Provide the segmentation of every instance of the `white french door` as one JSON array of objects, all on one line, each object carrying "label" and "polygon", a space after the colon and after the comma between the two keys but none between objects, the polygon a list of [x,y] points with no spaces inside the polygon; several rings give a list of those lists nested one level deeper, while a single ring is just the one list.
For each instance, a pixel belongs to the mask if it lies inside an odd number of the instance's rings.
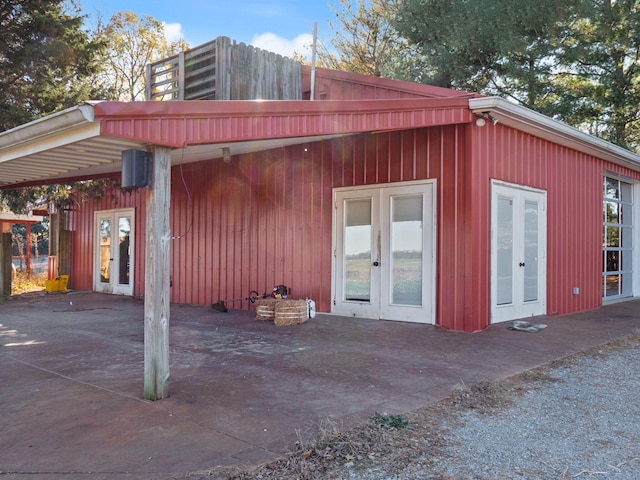
[{"label": "white french door", "polygon": [[120,210],[100,211],[95,213],[95,229],[94,290],[100,292],[127,295],[133,295],[134,235],[134,210],[130,209]]},{"label": "white french door", "polygon": [[434,323],[434,297],[435,220],[434,207],[435,181],[427,181],[335,190],[333,303],[332,312],[340,315],[426,323]]},{"label": "white french door", "polygon": [[494,181],[492,185],[491,272],[491,322],[493,323],[546,314],[546,191]]}]

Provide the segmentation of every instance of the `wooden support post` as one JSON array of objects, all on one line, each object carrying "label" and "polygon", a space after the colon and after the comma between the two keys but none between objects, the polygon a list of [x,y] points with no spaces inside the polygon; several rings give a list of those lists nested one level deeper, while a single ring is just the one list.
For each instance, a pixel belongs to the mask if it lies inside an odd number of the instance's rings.
[{"label": "wooden support post", "polygon": [[169,222],[170,202],[170,178],[171,157],[169,148],[155,146],[150,148],[152,159],[151,188],[146,191],[146,229],[144,327],[144,398],[150,400],[158,400],[169,396],[169,332],[170,310],[169,300],[170,270],[170,247],[171,235]]},{"label": "wooden support post", "polygon": [[12,257],[12,234],[0,232],[0,302],[8,299],[11,295]]},{"label": "wooden support post", "polygon": [[26,270],[27,278],[31,279],[31,243],[32,245],[31,238],[31,226],[30,222],[25,224],[26,230],[26,236],[25,243],[26,247],[25,251],[26,259]]},{"label": "wooden support post", "polygon": [[71,250],[72,232],[67,229],[67,219],[68,215],[66,211],[60,210],[57,215],[57,226],[56,230],[57,234],[57,270],[57,275],[71,275]]}]

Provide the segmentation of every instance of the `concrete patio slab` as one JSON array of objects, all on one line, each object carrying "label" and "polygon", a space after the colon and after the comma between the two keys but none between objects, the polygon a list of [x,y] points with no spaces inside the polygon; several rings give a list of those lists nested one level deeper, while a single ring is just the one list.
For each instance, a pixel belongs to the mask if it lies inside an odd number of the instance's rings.
[{"label": "concrete patio slab", "polygon": [[588,312],[561,317],[538,317],[534,320],[549,325],[538,333],[511,331],[503,323],[473,334],[446,331],[434,326],[321,315],[304,324],[282,327],[256,320],[252,311],[217,312],[203,306],[171,305],[171,371],[170,398],[155,402],[143,401],[143,302],[139,299],[84,292],[70,292],[65,294],[23,295],[0,305],[0,411],[0,473],[3,479],[133,478],[146,480],[187,478],[189,473],[236,465],[252,465],[273,459],[292,448],[298,432],[328,418],[346,427],[377,412],[403,413],[445,398],[457,384],[504,378],[549,361],[635,331],[640,325],[640,299],[617,303]]}]

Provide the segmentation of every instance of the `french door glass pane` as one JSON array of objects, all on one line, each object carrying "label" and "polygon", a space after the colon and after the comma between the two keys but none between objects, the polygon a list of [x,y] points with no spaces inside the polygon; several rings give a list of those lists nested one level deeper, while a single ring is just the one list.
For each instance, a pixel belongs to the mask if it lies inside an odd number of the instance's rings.
[{"label": "french door glass pane", "polygon": [[632,291],[632,287],[631,274],[627,273],[625,273],[620,275],[621,282],[620,289],[620,294],[624,296],[631,296],[633,292]]},{"label": "french door glass pane", "polygon": [[604,193],[605,198],[620,199],[619,190],[619,183],[617,180],[610,178],[605,178]]},{"label": "french door glass pane", "polygon": [[605,246],[610,247],[616,247],[620,246],[620,235],[619,228],[614,226],[605,226]]},{"label": "french door glass pane", "polygon": [[620,197],[623,202],[632,202],[632,185],[628,183],[624,182],[620,182],[619,185],[621,195]]},{"label": "french door glass pane", "polygon": [[111,221],[107,219],[103,219],[100,222],[99,230],[100,228],[100,281],[104,283],[109,283],[111,276]]},{"label": "french door glass pane", "polygon": [[605,253],[606,263],[605,268],[606,272],[617,272],[620,270],[619,257],[619,251],[616,250],[612,251],[606,251]]},{"label": "french door glass pane", "polygon": [[619,223],[618,220],[619,216],[618,214],[619,204],[615,202],[611,201],[605,201],[604,203],[605,223]]},{"label": "french door glass pane", "polygon": [[633,222],[631,212],[632,214],[632,206],[628,204],[621,204],[620,207],[619,223],[626,226],[630,226]]},{"label": "french door glass pane", "polygon": [[119,262],[118,283],[122,285],[128,285],[130,280],[130,245],[131,225],[131,221],[129,217],[119,217]]},{"label": "french door glass pane", "polygon": [[619,230],[621,230],[621,241],[620,245],[621,247],[630,248],[632,247],[632,229],[629,227],[623,227]]},{"label": "french door glass pane", "polygon": [[345,259],[344,263],[343,288],[345,300],[364,301],[370,301],[372,253],[371,249],[372,241],[371,208],[372,204],[371,199],[358,199],[356,200],[346,200],[344,207],[345,215],[344,248]]},{"label": "french door glass pane", "polygon": [[423,238],[423,200],[421,195],[409,197],[392,197],[391,253],[392,269],[391,267],[392,285],[391,298],[392,304],[411,305],[422,305]]},{"label": "french door glass pane", "polygon": [[524,301],[534,301],[538,300],[538,253],[539,249],[538,240],[539,236],[538,231],[538,224],[539,206],[537,202],[529,201],[525,201],[525,211],[524,226],[525,226],[524,237]]},{"label": "french door glass pane", "polygon": [[630,250],[622,250],[620,253],[621,258],[620,265],[622,271],[626,273],[628,272],[632,272],[633,265],[632,264],[632,251]]},{"label": "french door glass pane", "polygon": [[620,275],[605,275],[605,297],[617,296],[619,293]]},{"label": "french door glass pane", "polygon": [[497,276],[497,305],[511,304],[513,301],[513,294],[512,290],[513,280],[513,199],[503,197],[499,197],[497,203]]}]

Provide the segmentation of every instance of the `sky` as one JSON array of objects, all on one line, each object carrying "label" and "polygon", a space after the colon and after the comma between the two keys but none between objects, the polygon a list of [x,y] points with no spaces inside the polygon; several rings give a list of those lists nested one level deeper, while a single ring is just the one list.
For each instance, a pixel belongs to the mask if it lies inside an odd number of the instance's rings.
[{"label": "sky", "polygon": [[167,36],[170,41],[182,36],[192,48],[222,36],[226,36],[238,42],[242,42],[283,55],[291,56],[294,51],[310,58],[314,22],[317,22],[318,38],[328,43],[333,33],[327,22],[335,16],[329,4],[334,4],[338,10],[341,0],[161,0],[79,0],[82,11],[92,19],[100,18],[106,23],[115,12],[128,10],[140,15],[147,14],[164,23]]}]

